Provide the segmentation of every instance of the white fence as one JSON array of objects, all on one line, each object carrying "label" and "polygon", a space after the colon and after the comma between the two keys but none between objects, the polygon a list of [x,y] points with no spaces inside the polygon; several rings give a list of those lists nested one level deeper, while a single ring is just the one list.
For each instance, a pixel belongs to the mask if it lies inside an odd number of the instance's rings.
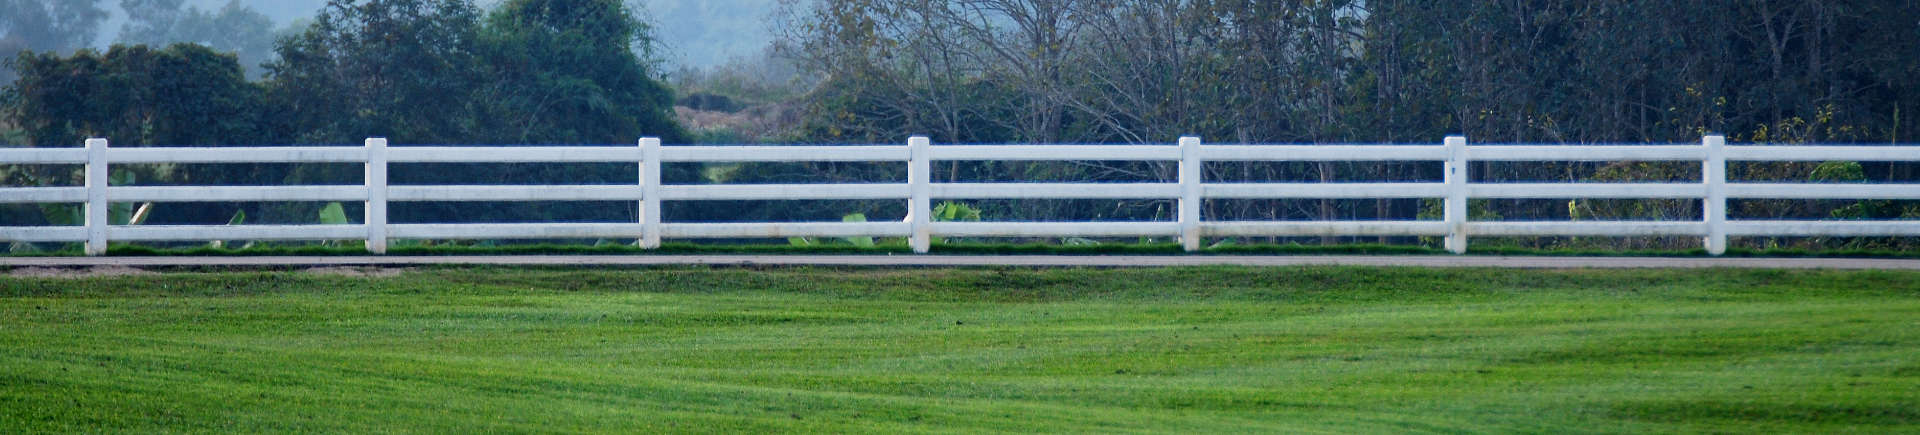
[{"label": "white fence", "polygon": [[[109,148],[106,139],[89,139],[84,149],[0,149],[0,164],[85,164],[85,187],[0,187],[0,203],[85,203],[85,226],[0,228],[0,240],[35,242],[85,242],[88,255],[104,254],[108,241],[260,240],[365,240],[369,252],[384,253],[389,239],[510,239],[633,238],[652,249],[664,238],[908,237],[915,252],[928,252],[932,237],[1178,237],[1187,250],[1197,250],[1203,237],[1266,236],[1444,236],[1449,251],[1464,254],[1469,236],[1700,236],[1710,254],[1724,253],[1728,236],[1920,236],[1920,221],[1728,221],[1727,199],[1920,199],[1920,184],[1794,184],[1725,182],[1727,161],[1920,161],[1920,146],[1726,146],[1723,136],[1706,136],[1700,145],[1570,146],[1469,146],[1464,137],[1449,137],[1440,146],[1313,145],[1309,146],[1203,145],[1198,138],[1181,138],[1177,145],[1090,145],[932,146],[926,137],[913,137],[906,146],[663,146],[655,138],[640,139],[638,147],[388,147],[386,139],[368,139],[363,147]],[[109,202],[208,202],[212,201],[365,201],[362,225],[109,226]],[[108,186],[108,165],[140,163],[362,163],[366,173],[364,186]],[[389,162],[636,162],[638,185],[442,186],[388,185]],[[662,200],[888,199],[909,201],[909,215],[903,222],[735,223],[662,223]],[[1173,199],[1180,204],[1177,221],[1161,222],[932,222],[931,203],[935,199]],[[639,201],[639,219],[632,223],[442,224],[388,224],[388,203],[405,201]],[[905,162],[909,167],[907,183],[803,185],[662,185],[661,162],[793,162],[797,161]],[[968,160],[1088,161],[1178,161],[1178,183],[933,183],[930,162]],[[1275,199],[1279,198],[1360,199],[1389,198],[1444,198],[1443,221],[1201,221],[1201,203],[1209,199]],[[1467,211],[1469,198],[1567,198],[1702,199],[1702,221],[1469,221]],[[1384,183],[1210,183],[1202,179],[1203,163],[1225,161],[1444,161],[1444,182]],[[1472,183],[1468,175],[1469,161],[1702,161],[1704,179],[1698,183]]]}]

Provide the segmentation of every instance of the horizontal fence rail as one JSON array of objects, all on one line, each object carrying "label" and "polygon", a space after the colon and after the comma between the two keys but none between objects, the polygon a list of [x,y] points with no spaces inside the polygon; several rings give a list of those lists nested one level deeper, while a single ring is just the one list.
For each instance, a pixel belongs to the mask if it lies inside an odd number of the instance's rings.
[{"label": "horizontal fence rail", "polygon": [[[916,252],[928,252],[932,237],[1176,237],[1187,250],[1198,250],[1204,237],[1341,236],[1442,236],[1449,251],[1464,254],[1469,236],[1700,236],[1708,253],[1724,254],[1728,236],[1920,236],[1920,221],[1728,221],[1727,199],[1850,199],[1920,200],[1920,184],[1727,183],[1727,161],[1920,161],[1920,146],[1727,146],[1722,136],[1706,136],[1700,145],[1549,146],[1529,145],[1470,145],[1457,135],[1438,145],[1205,145],[1191,136],[1171,145],[932,145],[926,137],[913,137],[906,146],[662,146],[656,138],[642,138],[637,146],[490,147],[388,146],[385,138],[368,139],[363,147],[255,147],[109,148],[106,139],[90,139],[82,149],[0,148],[0,165],[85,165],[84,187],[0,187],[0,203],[84,203],[84,226],[0,227],[0,242],[84,242],[88,255],[104,255],[108,241],[311,240],[365,240],[368,251],[384,254],[389,239],[517,239],[630,238],[651,249],[667,238],[906,237]],[[107,209],[110,202],[222,202],[334,201],[366,203],[360,225],[109,225]],[[347,163],[365,166],[363,185],[295,186],[109,186],[109,165],[144,163]],[[1153,199],[1178,201],[1177,219],[1167,222],[933,222],[931,204],[934,199]],[[444,202],[577,201],[636,201],[641,208],[635,223],[387,224],[389,202]],[[634,185],[389,185],[387,174],[390,163],[570,163],[636,163],[640,182]],[[683,223],[661,221],[661,201],[796,200],[906,200],[909,216],[902,222]],[[662,162],[906,162],[906,183],[829,184],[666,185],[659,182]],[[932,183],[932,161],[1015,161],[1157,161],[1178,163],[1178,182],[1086,183]],[[1422,198],[1443,201],[1443,219],[1426,221],[1201,221],[1201,205],[1208,199],[1292,199],[1296,198],[1347,199]],[[1701,199],[1703,218],[1698,221],[1469,221],[1467,200],[1477,198]],[[1204,162],[1391,161],[1442,163],[1444,176],[1441,182],[1346,183],[1204,182]],[[1495,162],[1584,161],[1701,162],[1701,182],[1631,183],[1484,183],[1470,181],[1469,161]]]}]

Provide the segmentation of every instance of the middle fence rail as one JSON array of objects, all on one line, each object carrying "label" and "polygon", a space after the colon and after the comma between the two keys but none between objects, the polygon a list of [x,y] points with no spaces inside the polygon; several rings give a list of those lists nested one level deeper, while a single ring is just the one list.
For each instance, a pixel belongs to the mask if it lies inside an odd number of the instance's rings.
[{"label": "middle fence rail", "polygon": [[[1722,136],[1705,136],[1700,144],[1601,146],[1571,145],[1468,145],[1465,137],[1452,136],[1439,145],[1202,145],[1200,138],[1186,137],[1171,145],[932,145],[926,137],[913,137],[905,146],[662,146],[657,138],[642,138],[636,146],[479,147],[389,146],[385,138],[369,138],[362,147],[247,147],[109,148],[106,139],[89,139],[84,149],[0,148],[0,165],[85,164],[84,187],[0,187],[0,203],[84,203],[84,226],[0,227],[0,242],[84,242],[88,255],[103,255],[110,241],[301,240],[365,240],[368,252],[385,253],[389,239],[533,239],[610,238],[638,239],[644,248],[658,247],[662,239],[819,237],[905,237],[916,252],[928,253],[933,237],[1172,237],[1192,252],[1208,237],[1376,236],[1443,236],[1449,252],[1464,253],[1471,236],[1698,236],[1709,254],[1724,254],[1729,236],[1920,236],[1920,220],[1849,221],[1728,220],[1727,199],[1777,199],[1920,200],[1920,184],[1728,183],[1725,172],[1729,161],[1920,161],[1920,146],[1727,146]],[[242,201],[337,201],[366,203],[363,223],[344,225],[109,225],[108,204],[118,202],[237,202]],[[365,167],[364,185],[298,186],[109,186],[109,165],[150,163],[360,163]],[[1178,202],[1177,219],[1169,222],[933,222],[933,200],[944,199],[1158,199]],[[633,201],[639,204],[638,220],[628,223],[388,224],[389,202]],[[906,200],[908,217],[900,222],[699,223],[661,222],[661,202],[707,200]],[[389,185],[390,163],[636,163],[639,183],[632,185]],[[906,183],[818,184],[669,185],[661,183],[661,164],[675,162],[906,162]],[[1144,161],[1177,162],[1178,182],[1088,183],[935,183],[930,173],[934,161]],[[1440,220],[1330,221],[1205,221],[1200,210],[1207,199],[1437,199],[1445,206]],[[1469,199],[1689,199],[1702,201],[1700,221],[1473,221],[1468,218]],[[1472,181],[1469,162],[1656,161],[1702,163],[1700,182],[1642,183],[1484,183]],[[1205,162],[1440,162],[1445,176],[1441,182],[1342,183],[1208,182],[1203,175]]]}]

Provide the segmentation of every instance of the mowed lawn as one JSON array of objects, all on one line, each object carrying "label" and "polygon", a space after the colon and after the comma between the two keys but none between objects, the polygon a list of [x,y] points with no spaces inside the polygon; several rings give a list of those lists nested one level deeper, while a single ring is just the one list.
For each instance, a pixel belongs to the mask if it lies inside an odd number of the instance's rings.
[{"label": "mowed lawn", "polygon": [[0,278],[0,432],[312,431],[367,432],[1073,431],[1078,432],[1755,432],[1920,432],[1920,272],[1677,270],[1612,271],[1377,268],[966,269],[676,268],[624,269],[424,268],[384,277],[296,271],[186,272],[91,278]]}]

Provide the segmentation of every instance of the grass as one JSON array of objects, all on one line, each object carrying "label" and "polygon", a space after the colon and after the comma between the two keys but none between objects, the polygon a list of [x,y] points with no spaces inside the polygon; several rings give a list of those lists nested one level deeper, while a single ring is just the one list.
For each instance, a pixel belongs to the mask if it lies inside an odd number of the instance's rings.
[{"label": "grass", "polygon": [[958,269],[704,268],[571,269],[458,267],[418,269],[385,278],[290,271],[188,271],[112,277],[0,279],[0,432],[744,431],[1405,432],[1507,431],[1520,432],[1915,432],[1920,423],[1920,273],[1883,271],[1663,270],[1616,271],[1375,268]]},{"label": "grass", "polygon": [[[1188,254],[1176,243],[1110,243],[1094,245],[1069,245],[1034,243],[934,243],[932,255],[1450,255],[1443,249],[1417,245],[1366,244],[1316,245],[1288,244],[1254,244],[1213,246]],[[552,244],[393,246],[388,255],[431,256],[486,255],[682,255],[707,254],[812,255],[884,255],[913,253],[906,243],[895,241],[883,241],[871,247],[835,244],[800,246],[777,244],[723,244],[667,243],[656,249],[643,249],[629,244]],[[246,248],[219,248],[203,246],[176,248],[121,244],[110,245],[109,256],[359,256],[370,255],[355,242],[353,246],[301,245],[269,245]],[[1614,257],[1710,257],[1704,249],[1666,250],[1541,249],[1505,246],[1470,246],[1468,255],[1503,256]],[[1837,249],[1811,250],[1792,248],[1754,249],[1730,247],[1723,257],[1808,258],[1920,258],[1920,251],[1906,250]],[[83,256],[80,247],[76,244],[56,250],[6,254],[0,252],[0,257]]]}]

